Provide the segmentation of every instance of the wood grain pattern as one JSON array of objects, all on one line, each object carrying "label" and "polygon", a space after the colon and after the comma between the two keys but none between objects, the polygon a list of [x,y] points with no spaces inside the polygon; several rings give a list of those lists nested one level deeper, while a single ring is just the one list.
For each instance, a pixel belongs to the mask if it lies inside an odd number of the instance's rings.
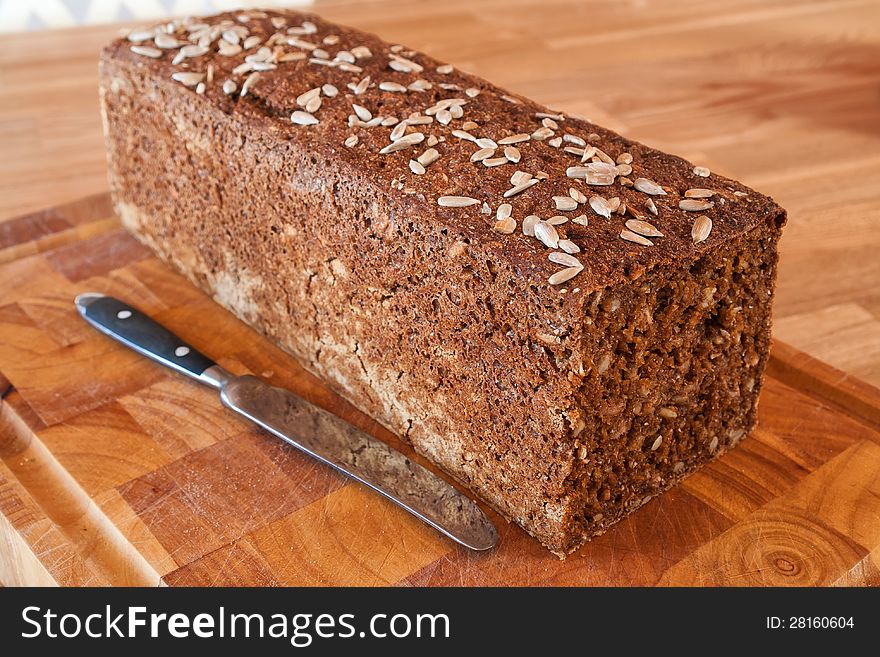
[{"label": "wood grain pattern", "polygon": [[[880,6],[875,0],[730,0],[710,3],[693,0],[651,0],[618,3],[601,0],[450,0],[432,3],[403,0],[316,0],[314,8],[328,18],[376,32],[390,40],[428,51],[459,66],[568,112],[583,114],[642,141],[688,157],[773,195],[791,214],[783,240],[775,334],[793,346],[880,387],[880,235],[876,228],[880,213],[880,98],[876,93],[880,80]],[[5,157],[0,158],[0,221],[106,190],[105,162],[97,100],[97,56],[102,45],[115,35],[120,26],[99,26],[32,35],[5,35],[0,46],[0,139]],[[72,217],[45,216],[16,247],[7,244],[21,234],[21,226],[0,227],[0,261],[85,236]],[[66,234],[37,237],[60,221],[73,224]]]},{"label": "wood grain pattern", "polygon": [[[143,308],[236,373],[250,372],[294,390],[425,462],[384,429],[342,401],[285,355],[138,247],[111,217],[105,197],[78,204],[87,237],[48,250],[26,252],[0,265],[0,280],[15,280],[0,305],[0,583],[184,585],[654,585],[880,585],[880,391],[780,342],[775,345],[759,408],[761,422],[754,434],[732,451],[560,562],[521,530],[490,512],[500,529],[501,546],[489,554],[473,554],[452,544],[390,503],[224,411],[214,393],[149,362],[95,332],[77,316],[71,299],[90,289],[114,293]],[[65,222],[49,222],[41,212],[31,218],[41,239],[69,230]],[[66,217],[72,208],[61,207],[50,216]]]}]

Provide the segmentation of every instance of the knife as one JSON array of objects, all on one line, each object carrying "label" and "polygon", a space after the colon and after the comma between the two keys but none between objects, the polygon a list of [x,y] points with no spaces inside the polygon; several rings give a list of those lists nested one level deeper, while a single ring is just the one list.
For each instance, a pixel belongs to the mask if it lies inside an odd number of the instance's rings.
[{"label": "knife", "polygon": [[287,390],[272,386],[252,376],[235,376],[135,308],[113,297],[97,293],[84,293],[76,297],[75,302],[81,316],[95,328],[143,355],[219,391],[223,405],[293,446],[378,492],[461,545],[476,551],[486,550],[495,546],[498,539],[496,528],[476,503],[447,482],[385,443],[374,438],[338,417],[311,404]]}]

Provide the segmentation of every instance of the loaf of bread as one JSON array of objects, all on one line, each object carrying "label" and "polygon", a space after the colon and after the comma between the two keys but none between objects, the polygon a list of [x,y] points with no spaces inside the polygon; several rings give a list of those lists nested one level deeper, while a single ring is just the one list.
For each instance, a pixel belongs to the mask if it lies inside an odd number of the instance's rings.
[{"label": "loaf of bread", "polygon": [[770,312],[784,209],[740,184],[587,122],[540,105],[402,46],[301,13],[248,11],[177,21],[133,32],[106,47],[101,58],[101,98],[113,198],[122,222],[136,237],[221,304],[278,344],[359,408],[380,421],[559,556],[569,552],[729,448],[752,430],[770,339]]}]

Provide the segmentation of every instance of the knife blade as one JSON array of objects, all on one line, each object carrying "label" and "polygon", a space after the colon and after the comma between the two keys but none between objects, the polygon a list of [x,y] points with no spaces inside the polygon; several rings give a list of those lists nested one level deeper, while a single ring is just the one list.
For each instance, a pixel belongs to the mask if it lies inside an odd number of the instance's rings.
[{"label": "knife blade", "polygon": [[457,543],[476,551],[488,550],[496,545],[498,536],[494,525],[475,502],[446,481],[391,447],[325,410],[316,407],[288,390],[272,386],[253,376],[235,376],[137,309],[115,298],[98,293],[84,293],[76,297],[75,304],[82,317],[96,329],[147,357],[219,391],[222,404],[277,437],[383,495]]}]

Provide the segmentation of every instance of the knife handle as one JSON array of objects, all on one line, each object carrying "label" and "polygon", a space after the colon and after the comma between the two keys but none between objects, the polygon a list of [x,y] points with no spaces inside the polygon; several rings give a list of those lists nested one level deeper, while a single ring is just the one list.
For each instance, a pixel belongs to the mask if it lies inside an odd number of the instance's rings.
[{"label": "knife handle", "polygon": [[149,358],[212,387],[218,388],[229,375],[210,359],[137,309],[113,297],[95,293],[85,293],[77,296],[75,301],[78,311],[85,320],[101,332]]}]

